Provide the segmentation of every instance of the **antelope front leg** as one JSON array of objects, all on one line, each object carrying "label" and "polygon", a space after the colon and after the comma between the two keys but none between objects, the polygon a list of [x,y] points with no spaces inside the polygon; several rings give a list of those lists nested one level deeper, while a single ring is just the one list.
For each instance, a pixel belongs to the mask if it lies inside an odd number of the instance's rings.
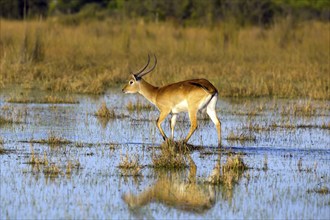
[{"label": "antelope front leg", "polygon": [[186,143],[187,143],[191,136],[193,134],[197,127],[197,112],[195,111],[189,111],[189,115],[190,121],[191,123],[189,132],[187,136],[184,141]]},{"label": "antelope front leg", "polygon": [[168,114],[167,112],[160,112],[160,115],[158,119],[157,120],[157,126],[164,140],[168,139],[167,138],[167,137],[164,132],[161,126],[161,124],[164,120]]}]

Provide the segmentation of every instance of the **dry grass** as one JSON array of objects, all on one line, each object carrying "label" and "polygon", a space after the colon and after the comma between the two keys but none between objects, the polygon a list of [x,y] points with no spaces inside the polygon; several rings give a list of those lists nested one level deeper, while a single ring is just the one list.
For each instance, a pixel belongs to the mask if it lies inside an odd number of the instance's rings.
[{"label": "dry grass", "polygon": [[4,142],[1,136],[0,139],[0,155],[5,153],[7,151],[5,150],[3,144],[4,146]]},{"label": "dry grass", "polygon": [[121,170],[121,176],[132,176],[134,177],[141,176],[141,174],[142,166],[140,165],[138,155],[133,155],[131,158],[128,154],[128,153],[124,156],[121,155],[121,160],[119,166],[118,166]]},{"label": "dry grass", "polygon": [[329,23],[313,22],[304,22],[290,28],[290,22],[284,19],[277,22],[271,29],[263,29],[255,27],[247,27],[243,29],[226,23],[219,23],[212,28],[200,27],[179,27],[169,23],[146,23],[139,19],[120,22],[109,19],[101,22],[86,22],[74,27],[63,25],[51,18],[45,21],[29,21],[25,22],[1,20],[0,87],[4,87],[13,83],[26,85],[30,88],[40,88],[45,90],[100,94],[112,85],[122,84],[127,78],[130,72],[138,69],[146,62],[146,53],[151,52],[157,54],[159,62],[156,71],[145,78],[155,84],[160,85],[190,78],[207,78],[216,85],[221,96],[242,97],[274,96],[287,98],[296,97],[308,97],[314,99],[330,99],[329,86],[329,67],[328,63],[330,59],[329,46]]},{"label": "dry grass", "polygon": [[256,137],[250,132],[243,132],[236,134],[232,131],[231,131],[227,137],[226,139],[229,141],[238,141],[242,142],[247,141],[256,141]]},{"label": "dry grass", "polygon": [[68,177],[69,176],[72,174],[72,170],[75,169],[80,169],[81,165],[79,161],[77,160],[73,161],[69,160],[66,165],[66,169],[65,173]]},{"label": "dry grass", "polygon": [[313,106],[311,100],[308,100],[308,101],[297,103],[287,106],[283,106],[281,110],[281,115],[285,116],[289,115],[300,116],[308,116],[306,117],[314,116],[316,113],[316,107]]},{"label": "dry grass", "polygon": [[242,157],[239,155],[229,155],[227,159],[226,163],[221,166],[218,163],[206,181],[207,182],[211,184],[217,185],[219,184],[223,185],[226,189],[233,189],[234,186],[242,176],[243,172],[248,169],[248,168],[243,161]]},{"label": "dry grass", "polygon": [[43,157],[38,157],[40,156],[35,155],[34,151],[32,150],[30,159],[28,163],[29,164],[39,166],[39,165],[43,165],[48,166],[49,164],[48,158],[47,157],[45,153]]},{"label": "dry grass", "polygon": [[29,140],[28,142],[32,144],[34,143],[43,144],[48,144],[52,146],[55,146],[68,144],[72,143],[72,142],[61,137],[58,137],[53,134],[50,134],[48,138],[46,139],[35,140],[33,139]]},{"label": "dry grass", "polygon": [[60,165],[56,163],[50,162],[45,152],[44,152],[43,156],[40,156],[34,152],[34,149],[32,144],[31,143],[30,149],[31,153],[29,161],[26,163],[32,165],[32,166],[36,172],[36,174],[42,172],[46,178],[56,178],[65,174],[66,174],[67,177],[70,177],[74,169],[75,170],[79,170],[81,166],[79,161],[77,160],[73,160],[75,161],[68,160],[66,165],[64,166],[63,171],[65,168],[65,172],[62,172],[61,166]]},{"label": "dry grass", "polygon": [[186,168],[187,166],[187,159],[186,154],[190,152],[189,151],[186,144],[182,142],[176,142],[170,139],[168,139],[160,146],[160,150],[159,154],[157,154],[153,155],[152,160],[154,169],[155,168],[169,168],[173,169],[180,168]]},{"label": "dry grass", "polygon": [[48,165],[44,167],[43,172],[46,177],[53,178],[57,177],[62,174],[62,172],[60,168],[55,164],[50,164],[52,165]]},{"label": "dry grass", "polygon": [[75,100],[71,97],[61,97],[50,95],[48,96],[43,97],[36,99],[32,99],[29,97],[11,97],[6,100],[6,102],[13,103],[29,103],[48,104],[78,104],[79,102]]},{"label": "dry grass", "polygon": [[330,191],[328,187],[326,186],[320,186],[322,187],[318,187],[313,189],[309,189],[308,188],[307,193],[312,193],[312,192],[325,195],[330,194]]},{"label": "dry grass", "polygon": [[0,126],[3,125],[7,124],[11,124],[14,123],[13,120],[10,120],[5,118],[1,116],[0,117]]},{"label": "dry grass", "polygon": [[105,102],[102,102],[101,106],[97,111],[96,113],[95,111],[95,116],[100,117],[107,119],[115,118],[116,117],[115,112],[112,108],[111,111],[107,106]]},{"label": "dry grass", "polygon": [[154,107],[150,104],[146,104],[138,100],[138,101],[134,103],[130,102],[129,101],[127,105],[126,106],[127,110],[130,111],[140,111],[144,110],[149,111],[153,109]]}]

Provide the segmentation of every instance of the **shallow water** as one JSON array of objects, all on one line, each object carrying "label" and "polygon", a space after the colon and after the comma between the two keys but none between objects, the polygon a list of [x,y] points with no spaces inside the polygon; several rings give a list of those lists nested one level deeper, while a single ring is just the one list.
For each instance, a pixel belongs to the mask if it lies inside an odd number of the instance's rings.
[{"label": "shallow water", "polygon": [[[330,218],[330,194],[317,193],[318,188],[330,188],[330,142],[329,138],[330,102],[325,101],[267,99],[229,99],[219,98],[218,107],[218,115],[222,123],[223,151],[219,159],[215,126],[208,120],[200,120],[199,127],[188,143],[202,147],[191,152],[191,156],[197,167],[195,184],[188,181],[190,170],[161,170],[152,168],[152,155],[159,150],[162,139],[155,125],[158,114],[157,110],[129,112],[126,107],[129,102],[146,102],[140,95],[123,95],[118,88],[111,90],[103,96],[92,96],[74,95],[80,104],[27,104],[7,103],[8,98],[17,94],[24,95],[25,91],[9,90],[0,91],[0,116],[15,122],[0,124],[0,139],[5,150],[1,157],[1,200],[0,219],[45,219],[64,218],[87,219],[168,218],[192,219],[199,218],[308,218],[319,219]],[[244,161],[249,168],[240,176],[232,187],[216,186],[204,183],[219,160],[223,165],[228,157],[228,151],[241,154]],[[130,175],[118,167],[126,154],[137,155],[142,168],[141,175],[137,176]],[[62,170],[58,175],[50,176],[45,173],[43,164],[38,166],[29,164],[33,153],[40,158],[46,156],[49,162],[54,164]],[[121,117],[104,121],[94,115],[103,101]],[[186,114],[179,117],[175,130],[175,139],[183,139],[189,130],[189,121]],[[54,136],[70,141],[70,143],[55,145],[36,142]],[[228,139],[231,133],[253,136],[253,140],[233,141]],[[196,204],[192,207],[185,196],[184,191],[196,196]],[[312,114],[297,111],[293,113],[284,109],[302,109],[311,105]],[[32,91],[27,94],[36,97],[46,95],[39,91]],[[74,165],[70,173],[66,174],[66,167],[70,160]],[[169,120],[162,125],[166,133],[170,133]],[[126,200],[130,195],[136,199],[134,205]],[[154,192],[166,191],[165,195]],[[137,206],[136,201],[144,201]],[[141,199],[144,195],[148,195],[145,200]]]}]

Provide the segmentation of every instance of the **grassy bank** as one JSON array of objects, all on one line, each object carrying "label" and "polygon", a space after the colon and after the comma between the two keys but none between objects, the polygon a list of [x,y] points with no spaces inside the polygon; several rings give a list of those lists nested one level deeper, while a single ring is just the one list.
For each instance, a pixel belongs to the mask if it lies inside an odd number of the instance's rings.
[{"label": "grassy bank", "polygon": [[20,84],[26,88],[32,88],[36,87],[44,90],[99,94],[105,92],[108,87],[124,83],[131,71],[136,71],[146,63],[147,53],[155,53],[158,58],[158,68],[145,79],[157,85],[161,85],[190,78],[206,78],[213,82],[218,89],[221,96],[242,97],[274,96],[287,98],[298,97],[307,97],[315,99],[330,99],[329,62],[330,58],[329,45],[329,32],[330,24],[317,22],[294,23],[289,19],[278,21],[271,29],[263,29],[255,27],[247,27],[243,29],[231,23],[219,24],[213,28],[193,27],[184,28],[168,23],[146,23],[141,20],[137,21],[128,21],[119,23],[113,20],[108,20],[101,22],[88,22],[75,26],[64,25],[56,19],[50,19],[46,21],[13,21],[1,20],[0,88],[13,84]]}]

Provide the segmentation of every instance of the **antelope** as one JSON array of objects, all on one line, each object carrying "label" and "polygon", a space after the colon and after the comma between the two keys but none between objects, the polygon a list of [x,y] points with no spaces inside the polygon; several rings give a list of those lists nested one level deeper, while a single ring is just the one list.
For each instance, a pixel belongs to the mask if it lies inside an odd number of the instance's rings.
[{"label": "antelope", "polygon": [[145,97],[149,101],[157,107],[160,113],[157,122],[157,126],[164,140],[168,139],[162,128],[161,124],[170,113],[172,114],[170,122],[171,136],[174,140],[174,129],[178,113],[184,112],[188,112],[190,123],[190,129],[188,134],[184,140],[186,144],[194,132],[197,128],[197,114],[200,110],[205,111],[205,110],[217,129],[218,142],[218,146],[221,147],[221,124],[216,114],[215,106],[216,107],[218,93],[217,89],[206,79],[192,79],[178,82],[160,87],[153,86],[142,78],[144,76],[155,69],[157,62],[156,56],[154,54],[154,64],[150,69],[146,70],[150,62],[150,56],[148,53],[148,59],[146,65],[136,73],[132,73],[127,84],[123,87],[122,91],[125,93],[138,93]]}]

